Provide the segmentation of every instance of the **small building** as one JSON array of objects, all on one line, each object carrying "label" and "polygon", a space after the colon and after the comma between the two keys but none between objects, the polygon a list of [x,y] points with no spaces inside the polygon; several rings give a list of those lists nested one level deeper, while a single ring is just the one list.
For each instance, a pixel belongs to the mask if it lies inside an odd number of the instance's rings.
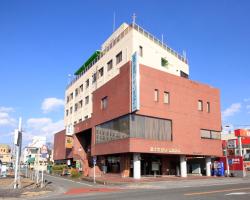
[{"label": "small building", "polygon": [[5,144],[0,144],[0,157],[1,163],[6,165],[11,163],[12,156],[11,153],[11,149],[9,145]]},{"label": "small building", "polygon": [[90,57],[75,73],[75,77],[65,90],[65,129],[55,134],[54,139],[54,159],[56,163],[66,163],[73,166],[80,165],[85,176],[91,175],[91,169],[96,160],[97,168],[100,173],[116,173],[124,177],[133,177],[137,179],[142,176],[165,175],[175,175],[185,177],[189,174],[204,175],[210,175],[211,160],[222,155],[221,138],[221,126],[220,93],[219,89],[189,79],[189,67],[187,57],[178,53],[138,25],[124,23],[102,44],[100,50],[93,53]]}]

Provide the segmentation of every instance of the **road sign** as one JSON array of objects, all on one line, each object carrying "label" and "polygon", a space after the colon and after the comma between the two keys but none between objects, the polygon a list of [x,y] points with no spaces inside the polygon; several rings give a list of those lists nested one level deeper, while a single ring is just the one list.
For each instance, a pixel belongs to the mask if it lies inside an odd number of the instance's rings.
[{"label": "road sign", "polygon": [[96,163],[97,157],[95,156],[93,156],[93,164],[96,165]]}]

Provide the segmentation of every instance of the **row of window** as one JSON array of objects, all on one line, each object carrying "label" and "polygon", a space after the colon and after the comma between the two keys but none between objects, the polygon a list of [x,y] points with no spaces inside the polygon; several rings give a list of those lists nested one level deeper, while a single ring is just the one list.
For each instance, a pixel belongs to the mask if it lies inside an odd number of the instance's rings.
[{"label": "row of window", "polygon": [[6,149],[2,148],[4,149],[0,149],[0,152],[3,153],[10,153],[12,151],[10,149]]},{"label": "row of window", "polygon": [[[165,91],[164,90],[163,97],[163,101],[165,104],[169,104],[170,102],[170,96],[169,92]],[[160,90],[156,89],[154,91],[154,101],[157,102],[159,101],[159,91]]]},{"label": "row of window", "polygon": [[[81,100],[77,103],[75,103],[74,107],[74,111],[77,112],[78,110],[78,109],[82,108],[83,104],[83,100]],[[68,115],[73,113],[73,107],[71,106],[69,110],[67,108],[66,112],[66,116],[68,116]],[[89,96],[86,96],[85,99],[85,105],[88,105],[89,103]]]},{"label": "row of window", "polygon": [[[198,100],[198,111],[202,111],[204,110],[203,106],[204,108],[203,104],[203,101],[202,100]],[[209,113],[210,113],[210,102],[206,102],[206,112]]]},{"label": "row of window", "polygon": [[[108,97],[106,96],[102,98],[101,101],[101,109],[103,110],[107,108],[108,104]],[[78,109],[82,108],[83,104],[83,100],[80,100],[79,102],[74,105],[74,112],[77,112],[78,110]],[[71,105],[70,109],[67,109],[66,112],[66,116],[68,116],[68,115],[73,113],[73,108]],[[85,105],[88,105],[89,103],[89,96],[86,96],[85,99]]]},{"label": "row of window", "polygon": [[221,134],[220,132],[211,130],[201,129],[200,132],[201,138],[206,139],[216,139],[220,140],[221,138]]},{"label": "row of window", "polygon": [[[92,84],[94,84],[97,80],[98,78],[103,77],[104,73],[104,67],[101,68],[96,72],[92,74]],[[116,56],[116,64],[119,64],[122,60],[122,51],[120,51]],[[80,92],[83,92],[83,84],[81,84],[80,87],[75,89],[75,97],[77,97]],[[113,59],[112,59],[108,62],[107,63],[107,71],[110,71],[113,67]],[[85,89],[87,89],[90,85],[90,79],[87,79],[85,82]],[[67,103],[71,100],[73,99],[73,92],[68,96],[67,97]]]}]

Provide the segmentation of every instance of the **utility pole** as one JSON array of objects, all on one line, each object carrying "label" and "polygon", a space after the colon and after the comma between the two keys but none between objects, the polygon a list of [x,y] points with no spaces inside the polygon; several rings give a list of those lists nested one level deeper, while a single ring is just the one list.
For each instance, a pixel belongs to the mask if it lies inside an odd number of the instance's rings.
[{"label": "utility pole", "polygon": [[15,130],[14,141],[16,153],[15,168],[14,186],[14,189],[16,189],[20,187],[21,186],[20,177],[20,159],[22,143],[22,118],[19,118],[19,124],[18,129]]}]

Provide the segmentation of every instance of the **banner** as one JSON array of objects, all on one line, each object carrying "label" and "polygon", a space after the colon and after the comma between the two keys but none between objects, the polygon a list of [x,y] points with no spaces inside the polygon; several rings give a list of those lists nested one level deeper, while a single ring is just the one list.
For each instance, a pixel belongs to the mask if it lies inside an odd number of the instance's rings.
[{"label": "banner", "polygon": [[66,136],[65,139],[65,146],[66,148],[70,148],[70,150],[73,146],[73,137],[71,136]]},{"label": "banner", "polygon": [[136,111],[140,109],[140,82],[139,77],[140,73],[139,69],[139,65],[137,52],[136,52],[132,55],[131,66],[131,88],[132,92],[131,97],[131,108],[132,112]]}]

